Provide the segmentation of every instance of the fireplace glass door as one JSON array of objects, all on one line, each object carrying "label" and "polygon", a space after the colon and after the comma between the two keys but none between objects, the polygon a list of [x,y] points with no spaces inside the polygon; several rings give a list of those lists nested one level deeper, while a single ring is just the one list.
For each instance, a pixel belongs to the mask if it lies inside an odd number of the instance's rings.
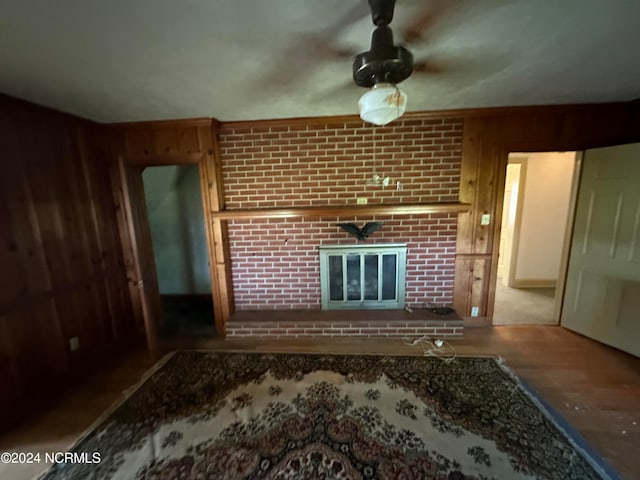
[{"label": "fireplace glass door", "polygon": [[382,245],[322,246],[320,250],[321,268],[322,303],[324,309],[357,308],[402,308],[404,304],[404,290],[406,255],[406,245],[402,244]]}]

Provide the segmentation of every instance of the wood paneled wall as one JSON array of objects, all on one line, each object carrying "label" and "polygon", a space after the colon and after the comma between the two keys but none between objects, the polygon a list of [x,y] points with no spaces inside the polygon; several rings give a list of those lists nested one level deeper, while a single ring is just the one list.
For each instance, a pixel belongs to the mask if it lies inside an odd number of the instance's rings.
[{"label": "wood paneled wall", "polygon": [[[15,417],[14,409],[30,391],[40,391],[77,370],[84,370],[136,336],[123,266],[121,249],[117,231],[103,131],[105,127],[0,95],[0,248],[0,427]],[[79,337],[79,349],[71,353],[69,341],[73,337]]]},{"label": "wood paneled wall", "polygon": [[[509,152],[558,151],[571,151],[636,141],[640,140],[640,123],[638,119],[638,102],[569,106],[531,107],[470,111],[465,119],[460,201],[473,204],[471,211],[459,215],[454,307],[462,316],[469,316],[472,305],[479,307],[479,316],[492,316],[498,257],[499,239],[506,168]],[[481,214],[491,214],[491,225],[481,226]]]},{"label": "wood paneled wall", "polygon": [[[472,306],[478,306],[480,317],[492,315],[504,181],[508,153],[512,151],[569,151],[640,140],[640,102],[625,103],[565,106],[499,108],[418,113],[407,114],[406,119],[426,119],[458,118],[463,120],[462,165],[460,175],[460,203],[472,205],[469,212],[460,214],[458,222],[454,296],[454,306],[461,315],[469,317]],[[214,300],[220,310],[216,310],[219,332],[234,307],[227,228],[224,219],[233,218],[233,212],[224,209],[224,180],[220,172],[221,161],[217,132],[235,128],[256,129],[289,127],[298,130],[315,128],[318,124],[358,122],[355,116],[325,118],[288,119],[222,124],[205,119],[116,125],[115,151],[128,155],[132,162],[147,165],[156,162],[176,163],[180,156],[195,152],[202,152],[208,155],[203,172],[203,187],[208,200],[204,212],[211,212],[208,224],[213,263]],[[485,213],[491,215],[491,223],[487,226],[480,225],[480,218]]]},{"label": "wood paneled wall", "polygon": [[[97,362],[141,334],[141,325],[135,322],[124,265],[129,255],[118,224],[119,204],[118,186],[112,183],[113,167],[120,156],[133,166],[194,163],[194,155],[200,167],[209,249],[217,330],[223,333],[224,323],[234,308],[226,217],[224,191],[217,134],[221,126],[213,119],[126,124],[103,126],[0,95],[0,309],[0,428],[6,424],[13,409],[32,391],[41,390]],[[472,208],[458,217],[454,303],[460,314],[468,316],[471,306],[479,306],[481,316],[491,316],[507,155],[512,151],[579,150],[640,140],[640,101],[615,104],[455,111],[408,114],[406,118],[461,118],[463,122],[463,146],[460,179],[460,202]],[[298,119],[254,124],[312,125],[319,119]],[[80,350],[71,353],[69,338],[79,337]],[[480,226],[480,216],[488,212],[493,218],[489,226]],[[355,117],[333,118],[338,122],[352,121]]]}]

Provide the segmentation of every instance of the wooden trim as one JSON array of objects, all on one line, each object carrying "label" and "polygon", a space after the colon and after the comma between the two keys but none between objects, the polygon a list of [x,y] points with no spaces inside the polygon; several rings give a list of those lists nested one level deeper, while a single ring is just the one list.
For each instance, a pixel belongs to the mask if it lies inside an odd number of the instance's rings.
[{"label": "wooden trim", "polygon": [[[482,117],[496,117],[518,115],[532,115],[561,113],[565,114],[572,111],[577,112],[583,110],[604,109],[617,106],[622,107],[628,106],[630,102],[613,102],[611,103],[576,104],[492,107],[422,111],[407,112],[399,119],[459,118]],[[257,128],[275,126],[310,125],[361,122],[363,127],[374,127],[361,120],[359,116],[355,114],[343,115],[317,117],[305,117],[226,121],[219,121],[221,131],[230,128]]]},{"label": "wooden trim", "polygon": [[212,123],[212,118],[208,117],[195,117],[197,118],[181,119],[158,120],[146,121],[118,122],[105,124],[106,126],[117,129],[119,128],[130,129],[145,129],[158,128],[179,127],[208,126]]},{"label": "wooden trim", "polygon": [[[493,316],[495,304],[495,297],[498,275],[498,271],[501,227],[507,166],[509,162],[509,155],[511,152],[524,153],[529,153],[527,149],[521,150],[506,149],[502,146],[496,149],[495,162],[498,174],[498,179],[494,188],[495,195],[494,200],[493,242],[491,250],[491,256],[489,266],[486,299],[487,310],[485,315],[493,322]],[[519,202],[524,199],[524,185],[519,185]],[[514,242],[519,241],[519,225],[517,228],[517,237],[514,233]],[[524,179],[523,174],[520,179]],[[526,169],[526,161],[524,164]]]},{"label": "wooden trim", "polygon": [[224,210],[210,213],[214,219],[234,220],[240,219],[273,218],[317,217],[332,216],[375,215],[401,215],[443,213],[455,213],[468,212],[471,208],[471,204],[457,203],[436,203],[432,204],[404,204],[392,205],[386,204],[362,206],[347,206],[297,207],[285,207],[281,208]]},{"label": "wooden trim", "polygon": [[[518,183],[518,195],[516,203],[516,207],[515,220],[513,228],[512,242],[509,263],[509,268],[506,274],[508,287],[516,287],[516,273],[519,248],[521,234],[522,218],[524,206],[524,199],[526,187],[528,160],[527,156],[510,158],[510,153],[507,153],[507,169],[509,164],[520,164],[520,169]],[[496,219],[496,223],[499,227],[496,231],[495,236],[498,247],[498,258],[500,253],[500,239],[502,235],[502,215],[504,208],[504,199],[506,184],[506,170],[502,188],[497,190],[502,191],[502,197],[498,196],[496,204],[496,214],[500,214],[499,225]]]},{"label": "wooden trim", "polygon": [[[605,110],[613,107],[628,108],[631,113],[640,110],[640,99],[627,102],[620,102],[576,104],[540,105],[471,108],[406,112],[400,119],[447,118],[496,117],[519,115],[544,115],[563,114],[584,111],[592,111],[598,109]],[[267,119],[223,121],[212,117],[197,117],[193,118],[146,121],[118,122],[103,124],[115,130],[122,129],[148,129],[157,128],[205,126],[216,126],[220,131],[229,128],[244,128],[272,126],[308,125],[329,124],[351,122],[362,122],[363,127],[372,126],[362,121],[356,113],[347,115],[312,117],[278,118]],[[3,95],[3,101],[25,102]],[[60,112],[64,115],[74,118],[65,113]],[[89,120],[82,120],[95,124]]]},{"label": "wooden trim", "polygon": [[568,213],[560,263],[561,264],[555,297],[554,314],[554,319],[560,324],[565,292],[569,261],[573,236],[575,216],[576,214],[578,193],[582,171],[584,151],[577,151],[574,160],[574,168],[570,196]]},{"label": "wooden trim", "polygon": [[[359,122],[363,128],[381,128],[365,122],[356,114],[316,117],[302,117],[232,121],[220,121],[220,130],[236,128],[258,128],[284,126],[315,125],[339,124]],[[405,119],[450,118],[458,118],[464,116],[464,110],[448,110],[444,111],[422,112],[408,112],[403,115],[400,120]]]},{"label": "wooden trim", "polygon": [[215,217],[214,209],[219,205],[216,193],[219,180],[216,175],[216,161],[214,155],[204,154],[200,166],[201,190],[202,190],[209,260],[215,323],[217,336],[224,336],[226,322],[234,310],[233,293],[231,277],[231,268],[229,248],[225,222]]},{"label": "wooden trim", "polygon": [[146,167],[159,166],[167,166],[188,164],[197,165],[202,154],[198,153],[177,153],[157,154],[153,153],[148,155],[125,155],[124,157],[126,164],[144,168]]},{"label": "wooden trim", "polygon": [[224,189],[220,150],[218,139],[218,122],[213,122],[206,128],[200,126],[198,134],[201,148],[205,153],[202,157],[200,164],[200,173],[209,257],[209,265],[212,282],[212,294],[214,305],[214,313],[216,328],[216,335],[224,337],[226,322],[235,309],[232,280],[231,259],[227,230],[227,223],[214,215],[224,207]]}]

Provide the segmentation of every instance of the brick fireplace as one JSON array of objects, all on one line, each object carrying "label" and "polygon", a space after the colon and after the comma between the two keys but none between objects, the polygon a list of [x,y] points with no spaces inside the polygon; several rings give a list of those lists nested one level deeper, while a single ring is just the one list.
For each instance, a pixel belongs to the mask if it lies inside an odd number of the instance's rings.
[{"label": "brick fireplace", "polygon": [[[386,127],[372,127],[357,121],[338,123],[322,123],[318,118],[308,123],[224,123],[220,133],[220,144],[226,209],[286,208],[355,205],[358,199],[366,198],[368,205],[400,205],[451,202],[458,202],[462,140],[462,120],[454,118],[430,119],[400,119]],[[342,222],[352,222],[361,225],[370,221],[384,222],[383,228],[373,234],[369,241],[379,243],[402,243],[407,245],[405,295],[404,304],[415,309],[427,304],[448,305],[452,304],[457,220],[457,213],[315,216],[292,218],[258,218],[229,220],[228,231],[236,311],[291,310],[316,310],[321,308],[320,268],[318,250],[320,245],[352,244],[356,241],[336,225]],[[372,181],[375,176],[389,179],[386,185]],[[227,335],[232,335],[233,325],[230,321]]]}]

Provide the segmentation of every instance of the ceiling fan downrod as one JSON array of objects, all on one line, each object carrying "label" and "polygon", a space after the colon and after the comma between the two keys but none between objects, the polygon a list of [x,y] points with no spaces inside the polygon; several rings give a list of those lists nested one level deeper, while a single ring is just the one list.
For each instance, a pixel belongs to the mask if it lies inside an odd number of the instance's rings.
[{"label": "ceiling fan downrod", "polygon": [[383,82],[397,84],[403,81],[410,76],[413,70],[413,56],[405,47],[393,45],[393,33],[389,25],[392,19],[395,0],[369,0],[373,22],[376,26],[372,34],[370,50],[359,54],[355,58],[353,64],[353,79],[358,86],[370,88],[376,84]]}]

